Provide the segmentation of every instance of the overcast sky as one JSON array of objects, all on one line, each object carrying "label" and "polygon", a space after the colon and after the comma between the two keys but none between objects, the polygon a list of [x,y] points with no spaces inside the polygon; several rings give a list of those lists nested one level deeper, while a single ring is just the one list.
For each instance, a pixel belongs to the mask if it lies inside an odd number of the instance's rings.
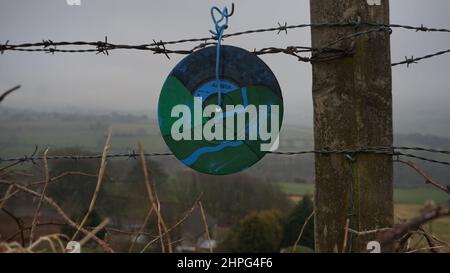
[{"label": "overcast sky", "polygon": [[[19,108],[31,108],[49,111],[140,111],[155,117],[157,101],[161,87],[167,75],[183,56],[172,56],[170,61],[162,55],[128,51],[111,51],[110,56],[90,54],[55,54],[7,52],[0,57],[0,91],[21,83],[24,88],[7,98],[3,105]],[[109,42],[134,44],[147,43],[155,40],[168,40],[208,36],[212,25],[209,12],[211,5],[224,6],[232,1],[133,0],[82,0],[81,6],[68,6],[65,0],[0,0],[0,40],[12,43],[33,42],[49,39],[54,41],[69,40],[101,41],[106,34]],[[450,104],[449,76],[450,54],[414,65],[408,69],[402,66],[393,68],[394,119],[397,131],[405,132],[422,131],[443,135],[450,135],[450,113],[448,109]],[[288,122],[312,127],[311,65],[297,62],[293,57],[279,55],[261,57],[273,70],[280,83],[285,101],[285,112]],[[292,24],[309,23],[309,0],[235,0],[236,12],[230,20],[230,26],[227,33],[256,28],[277,26],[277,22]],[[450,0],[425,1],[421,0],[392,0],[391,5],[391,23],[398,23],[450,28]],[[395,29],[392,38],[392,61],[402,60],[405,55],[418,56],[450,48],[450,33],[419,33]],[[249,50],[271,46],[310,45],[310,29],[291,30],[288,35],[272,33],[259,34],[227,39],[224,43],[240,46]],[[186,43],[182,48],[194,46]]]}]

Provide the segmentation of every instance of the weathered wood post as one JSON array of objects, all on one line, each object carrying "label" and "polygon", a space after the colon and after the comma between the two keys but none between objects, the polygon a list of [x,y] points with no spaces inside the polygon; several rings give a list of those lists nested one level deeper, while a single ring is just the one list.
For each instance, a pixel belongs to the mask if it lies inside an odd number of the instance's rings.
[{"label": "weathered wood post", "polygon": [[[354,46],[354,54],[349,57],[328,62],[313,63],[313,89],[315,148],[348,149],[370,146],[392,146],[393,142],[391,78],[390,33],[381,31],[363,35],[338,43],[333,47],[346,48]],[[393,225],[393,173],[392,158],[387,155],[365,154],[333,154],[329,155],[316,155],[315,228],[316,252],[348,251],[357,252],[365,250],[367,242],[376,239],[376,235],[358,237],[349,235],[348,241],[344,242],[346,221],[349,220],[350,228],[361,231],[387,227]],[[344,0],[340,1],[326,0],[310,0],[311,18],[312,23],[356,21],[389,24],[389,0]],[[322,47],[342,36],[369,29],[365,24],[358,27],[312,27],[312,46],[316,48]]]}]

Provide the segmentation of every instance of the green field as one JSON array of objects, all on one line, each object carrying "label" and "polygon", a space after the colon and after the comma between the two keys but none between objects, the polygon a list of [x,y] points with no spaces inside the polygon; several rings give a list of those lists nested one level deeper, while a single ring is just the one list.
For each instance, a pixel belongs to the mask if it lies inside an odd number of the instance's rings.
[{"label": "green field", "polygon": [[[394,190],[394,210],[396,221],[403,219],[410,219],[419,215],[420,215],[426,201],[432,200],[437,204],[443,204],[450,201],[450,196],[447,194],[431,187],[425,187],[423,188],[399,188]],[[312,195],[314,192],[314,185],[310,184],[292,183],[279,183],[281,190],[286,194],[290,196],[292,201],[298,201],[302,195]],[[434,221],[423,227],[432,233],[432,234],[445,241],[450,241],[450,217],[446,217]],[[426,246],[426,242],[417,235],[413,240],[412,244],[417,245],[417,248]]]},{"label": "green field", "polygon": [[[438,238],[447,242],[450,242],[450,217],[446,217],[431,222],[422,227],[430,232]],[[421,210],[423,209],[423,205],[419,204],[395,204],[395,216],[399,219],[410,219],[417,216],[421,214]],[[417,237],[414,243],[418,243],[422,247],[426,246],[425,240],[419,241]],[[448,248],[447,251],[450,251]]]},{"label": "green field", "polygon": [[97,152],[101,152],[103,146],[106,138],[106,132],[108,127],[113,128],[113,134],[111,146],[111,152],[121,152],[137,148],[129,145],[137,145],[138,142],[142,143],[147,150],[151,150],[155,152],[162,152],[166,151],[166,147],[162,138],[160,135],[158,125],[155,121],[146,121],[122,122],[118,121],[110,122],[103,122],[100,120],[88,120],[82,121],[56,121],[52,120],[38,121],[4,122],[0,123],[0,149],[3,157],[29,155],[37,144],[40,149],[49,146],[51,150],[69,147],[78,147],[88,151]]},{"label": "green field", "polygon": [[[441,204],[446,203],[450,201],[450,197],[449,195],[430,186],[431,187],[417,188],[400,188],[394,189],[394,202],[397,204],[418,204],[423,205],[426,201],[433,200],[437,204]],[[281,189],[285,194],[293,196],[308,195],[312,195],[314,190],[314,185],[310,184],[292,183],[283,182],[279,184]]]}]

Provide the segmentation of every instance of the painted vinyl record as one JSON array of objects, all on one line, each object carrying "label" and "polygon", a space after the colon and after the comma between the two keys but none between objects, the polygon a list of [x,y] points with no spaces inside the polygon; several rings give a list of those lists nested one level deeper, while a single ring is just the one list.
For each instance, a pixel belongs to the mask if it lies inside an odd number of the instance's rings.
[{"label": "painted vinyl record", "polygon": [[[191,54],[178,63],[168,76],[163,86],[158,103],[158,121],[163,138],[175,157],[187,166],[199,172],[216,175],[224,175],[238,172],[250,167],[264,157],[269,150],[266,146],[277,145],[283,117],[283,100],[280,87],[275,76],[268,66],[254,54],[240,48],[231,46],[221,46],[219,82],[216,78],[216,47],[208,47]],[[215,113],[206,114],[215,104],[217,109]],[[210,132],[214,134],[215,138],[211,138]],[[219,87],[221,95],[219,100]]]}]

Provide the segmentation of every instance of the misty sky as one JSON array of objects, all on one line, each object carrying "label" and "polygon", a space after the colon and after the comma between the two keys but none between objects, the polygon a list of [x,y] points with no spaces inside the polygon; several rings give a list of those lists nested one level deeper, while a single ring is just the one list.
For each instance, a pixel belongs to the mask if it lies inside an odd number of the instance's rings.
[{"label": "misty sky", "polygon": [[[155,116],[158,96],[163,82],[171,70],[184,56],[171,55],[171,60],[167,60],[164,55],[155,55],[145,52],[115,50],[110,52],[110,56],[90,54],[57,54],[6,52],[0,58],[0,91],[21,83],[22,89],[7,98],[2,105],[17,108],[29,108],[47,111],[120,112],[134,111]],[[65,0],[0,0],[0,41],[13,43],[37,42],[43,39],[76,41],[80,40],[99,41],[107,34],[109,42],[135,44],[148,43],[154,40],[168,40],[208,36],[212,25],[209,13],[210,6],[215,4],[221,7],[232,2],[197,0],[193,1],[171,0],[132,1],[118,0],[83,0],[80,7],[68,6]],[[393,68],[394,121],[397,132],[422,132],[450,136],[450,118],[450,97],[449,82],[450,54],[422,62],[407,69],[405,65]],[[312,127],[311,66],[284,55],[267,55],[261,57],[273,70],[280,83],[285,101],[285,114],[288,122]],[[236,11],[230,22],[228,33],[255,28],[276,26],[278,22],[292,24],[309,23],[309,0],[235,0]],[[450,0],[425,1],[421,0],[391,0],[391,22],[396,23],[442,27],[450,28]],[[395,29],[392,38],[392,60],[397,61],[407,56],[418,56],[450,48],[450,33],[419,33]],[[239,46],[251,50],[270,46],[283,47],[290,45],[310,45],[310,29],[291,30],[288,34],[266,33],[227,39],[225,43]],[[196,44],[184,44],[175,48],[191,48]]]}]

